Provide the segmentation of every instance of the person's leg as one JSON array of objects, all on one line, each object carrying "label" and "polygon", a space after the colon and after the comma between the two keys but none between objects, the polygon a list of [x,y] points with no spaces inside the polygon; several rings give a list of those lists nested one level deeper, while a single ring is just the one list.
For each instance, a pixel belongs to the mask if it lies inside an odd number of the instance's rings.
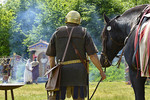
[{"label": "person's leg", "polygon": [[52,92],[50,92],[46,95],[48,95],[48,100],[56,100],[56,93]]},{"label": "person's leg", "polygon": [[38,84],[37,79],[35,81],[36,84]]},{"label": "person's leg", "polygon": [[[84,95],[85,93],[84,93],[84,87],[80,86],[74,88],[74,91],[73,94],[74,96],[72,96],[73,97],[73,100],[86,100],[84,99]],[[77,88],[75,89],[75,88]],[[76,95],[76,96],[75,95]]]},{"label": "person's leg", "polygon": [[48,96],[48,100],[65,100],[66,96],[65,98],[66,92],[66,87],[60,87],[60,90],[58,91],[48,91],[47,96]]},{"label": "person's leg", "polygon": [[56,95],[52,95],[54,96],[49,96],[48,100],[56,100]]},{"label": "person's leg", "polygon": [[8,76],[7,75],[3,75],[3,83],[7,83],[8,81]]},{"label": "person's leg", "polygon": [[83,98],[78,97],[78,99],[72,99],[75,100],[86,100]]}]

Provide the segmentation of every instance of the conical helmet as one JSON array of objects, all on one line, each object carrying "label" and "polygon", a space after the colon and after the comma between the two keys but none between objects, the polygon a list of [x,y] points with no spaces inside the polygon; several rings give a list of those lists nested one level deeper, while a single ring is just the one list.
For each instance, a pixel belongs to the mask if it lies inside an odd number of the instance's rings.
[{"label": "conical helmet", "polygon": [[76,11],[71,11],[66,15],[65,20],[66,18],[66,23],[71,23],[80,24],[81,20],[80,14]]}]

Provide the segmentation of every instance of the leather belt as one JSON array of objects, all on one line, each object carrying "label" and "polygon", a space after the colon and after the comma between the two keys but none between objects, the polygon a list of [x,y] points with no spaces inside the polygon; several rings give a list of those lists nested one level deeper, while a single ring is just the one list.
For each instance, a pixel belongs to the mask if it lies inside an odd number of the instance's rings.
[{"label": "leather belt", "polygon": [[[68,61],[60,62],[60,64],[65,65],[78,63],[82,63],[81,60],[72,60]],[[85,59],[84,61],[86,61]]]}]

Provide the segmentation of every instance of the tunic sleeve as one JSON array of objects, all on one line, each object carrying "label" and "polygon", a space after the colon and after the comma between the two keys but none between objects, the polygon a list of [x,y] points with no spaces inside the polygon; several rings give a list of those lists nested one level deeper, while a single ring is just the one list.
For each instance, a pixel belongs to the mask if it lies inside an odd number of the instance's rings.
[{"label": "tunic sleeve", "polygon": [[92,38],[88,32],[85,37],[85,48],[88,55],[92,55],[96,53],[98,53],[98,52],[97,48],[92,39]]},{"label": "tunic sleeve", "polygon": [[50,40],[46,53],[47,56],[56,56],[56,52],[55,39],[55,32]]}]

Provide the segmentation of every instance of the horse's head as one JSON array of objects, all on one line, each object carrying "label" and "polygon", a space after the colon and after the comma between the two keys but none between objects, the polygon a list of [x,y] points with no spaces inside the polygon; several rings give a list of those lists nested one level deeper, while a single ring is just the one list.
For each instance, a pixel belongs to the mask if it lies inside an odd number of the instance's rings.
[{"label": "horse's head", "polygon": [[110,20],[104,13],[104,19],[106,23],[106,24],[102,32],[102,51],[100,61],[103,67],[107,67],[111,66],[112,62],[113,59],[117,56],[118,52],[122,49],[124,45],[124,41],[125,37],[124,35],[125,33],[123,32],[124,28],[123,30],[123,25],[122,21],[119,20],[120,16],[118,16]]},{"label": "horse's head", "polygon": [[[132,48],[133,44],[134,34],[132,33],[135,33],[133,26],[135,25],[135,27],[138,21],[140,17],[141,19],[141,15],[143,11],[148,5],[139,5],[141,6],[134,7],[130,9],[125,12],[120,16],[118,16],[110,20],[104,13],[104,19],[106,23],[106,24],[103,30],[102,35],[102,51],[100,61],[103,67],[107,67],[111,66],[112,60],[115,58],[119,51],[123,48],[125,39],[126,37],[129,38],[131,38],[127,40],[131,42],[126,43],[129,45],[126,45],[125,56],[129,55],[128,53],[132,50],[129,50]],[[130,57],[131,55],[132,57],[133,49],[131,54],[130,52]],[[129,34],[131,37],[128,37]],[[131,32],[132,35],[130,35]],[[133,27],[133,32],[132,30]],[[127,51],[129,52],[126,52]],[[128,62],[129,64],[129,61]]]}]

